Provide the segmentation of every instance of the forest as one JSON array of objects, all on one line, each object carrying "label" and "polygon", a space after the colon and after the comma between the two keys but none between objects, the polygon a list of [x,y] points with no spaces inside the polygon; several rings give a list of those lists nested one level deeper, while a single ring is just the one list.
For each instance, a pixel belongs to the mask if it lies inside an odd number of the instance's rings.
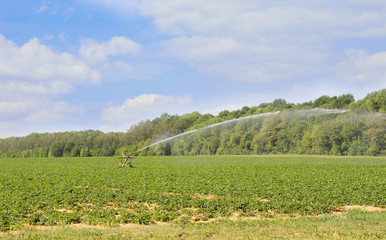
[{"label": "forest", "polygon": [[[331,97],[324,95],[312,101],[297,104],[289,103],[283,99],[277,99],[270,103],[265,103],[251,107],[245,106],[241,109],[233,111],[225,110],[216,115],[194,112],[181,115],[170,115],[166,113],[152,120],[144,120],[134,125],[126,132],[118,132],[106,133],[96,130],[50,133],[33,133],[24,137],[13,137],[0,139],[0,157],[7,158],[52,157],[81,157],[118,156],[131,153],[159,140],[188,131],[232,119],[268,112],[281,111],[279,115],[241,121],[193,133],[169,142],[163,143],[136,153],[138,155],[160,156],[165,155],[212,155],[289,154],[342,155],[386,155],[385,137],[386,133],[386,89],[368,93],[363,99],[355,100],[352,94],[346,94]],[[345,109],[350,111],[342,114],[321,115],[313,117],[303,117],[299,110],[304,110],[313,108],[328,109]]]}]

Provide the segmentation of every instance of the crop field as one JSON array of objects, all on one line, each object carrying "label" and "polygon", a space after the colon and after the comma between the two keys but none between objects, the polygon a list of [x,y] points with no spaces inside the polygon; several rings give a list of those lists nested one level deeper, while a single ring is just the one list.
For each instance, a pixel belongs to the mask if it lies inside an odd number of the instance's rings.
[{"label": "crop field", "polygon": [[0,159],[0,231],[16,230],[26,225],[66,225],[80,223],[90,225],[115,226],[129,223],[146,224],[163,222],[181,224],[196,222],[208,222],[218,219],[261,219],[294,218],[301,216],[314,216],[326,213],[339,213],[349,206],[372,206],[378,208],[385,208],[386,187],[386,157],[331,157],[309,156],[195,156],[193,157],[138,157],[133,160],[134,168],[118,168],[119,158],[51,158],[19,159]]}]

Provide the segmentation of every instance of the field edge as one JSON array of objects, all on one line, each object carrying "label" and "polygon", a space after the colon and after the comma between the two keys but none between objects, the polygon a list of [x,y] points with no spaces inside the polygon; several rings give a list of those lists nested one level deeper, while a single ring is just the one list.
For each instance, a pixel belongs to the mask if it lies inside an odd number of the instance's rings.
[{"label": "field edge", "polygon": [[386,239],[386,210],[370,212],[359,209],[351,209],[343,214],[325,214],[313,217],[307,216],[296,218],[285,219],[261,220],[243,220],[237,221],[229,219],[220,219],[209,222],[202,223],[170,224],[152,224],[148,225],[130,224],[122,225],[118,227],[107,227],[88,225],[84,225],[41,227],[23,226],[20,230],[0,233],[0,239],[116,239],[172,239],[176,238],[189,239],[233,239],[258,238],[270,239],[271,238],[281,238],[302,239],[306,238],[319,239]]}]

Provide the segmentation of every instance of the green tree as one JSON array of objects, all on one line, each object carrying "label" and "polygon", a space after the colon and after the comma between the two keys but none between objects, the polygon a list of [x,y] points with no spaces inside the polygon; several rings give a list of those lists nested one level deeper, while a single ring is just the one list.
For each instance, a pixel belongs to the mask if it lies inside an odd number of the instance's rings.
[{"label": "green tree", "polygon": [[63,151],[64,147],[65,147],[63,143],[54,143],[51,148],[51,156],[54,157],[62,157],[63,153]]},{"label": "green tree", "polygon": [[313,107],[320,108],[326,107],[327,105],[331,103],[332,99],[328,96],[326,95],[324,95],[320,97],[314,101],[313,106]]},{"label": "green tree", "polygon": [[81,147],[80,147],[77,145],[76,145],[72,148],[71,152],[71,156],[74,157],[79,157],[81,152]]},{"label": "green tree", "polygon": [[63,156],[71,156],[71,152],[74,147],[75,147],[75,143],[71,142],[73,141],[68,141],[70,142],[67,142],[63,150]]},{"label": "green tree", "polygon": [[91,152],[89,148],[87,147],[83,147],[80,152],[80,157],[89,157],[91,156]]}]

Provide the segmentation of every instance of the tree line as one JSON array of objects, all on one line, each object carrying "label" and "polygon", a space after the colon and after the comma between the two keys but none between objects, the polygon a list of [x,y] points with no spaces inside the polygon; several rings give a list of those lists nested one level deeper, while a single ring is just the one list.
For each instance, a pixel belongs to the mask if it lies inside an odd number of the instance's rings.
[{"label": "tree line", "polygon": [[[216,115],[195,112],[182,115],[170,115],[166,113],[152,120],[142,121],[132,127],[125,133],[118,132],[108,133],[93,130],[70,132],[31,134],[25,137],[13,137],[0,140],[0,156],[9,158],[18,157],[70,157],[111,156],[131,153],[161,139],[202,127],[232,119],[268,112],[281,111],[278,115],[262,118],[241,121],[197,132],[166,143],[160,144],[137,153],[141,155],[187,155],[242,154],[313,154],[336,155],[386,155],[385,137],[386,133],[385,115],[386,105],[386,88],[369,94],[364,98],[356,101],[351,93],[338,96],[322,96],[312,101],[296,104],[287,102],[283,99],[277,99],[270,103],[265,103],[251,107],[245,106],[241,109],[233,111],[225,110]],[[337,109],[348,109],[349,113],[324,115],[306,118],[294,110],[303,110],[312,108]]]}]

